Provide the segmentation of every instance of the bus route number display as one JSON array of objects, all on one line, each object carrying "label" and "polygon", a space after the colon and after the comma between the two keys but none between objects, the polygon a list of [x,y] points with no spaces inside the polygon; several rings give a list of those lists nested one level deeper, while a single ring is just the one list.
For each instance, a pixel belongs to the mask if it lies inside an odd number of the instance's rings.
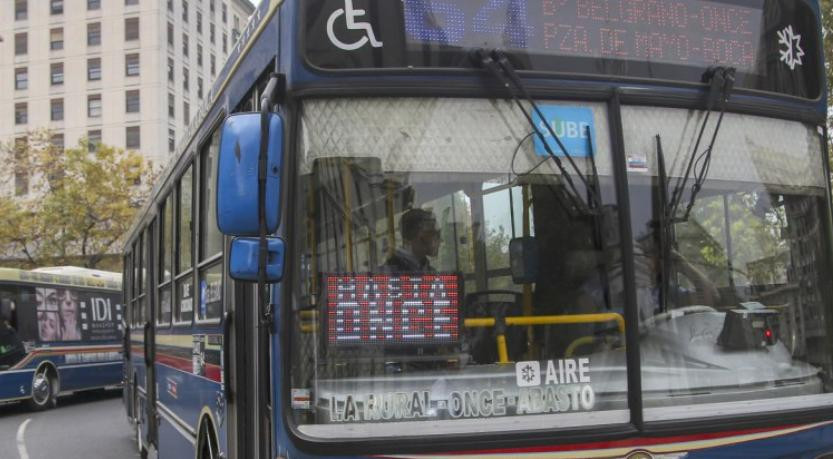
[{"label": "bus route number display", "polygon": [[326,340],[330,346],[395,345],[444,345],[457,343],[460,332],[460,282],[457,274],[406,274],[386,275],[326,274],[324,280],[326,309],[325,320]]}]

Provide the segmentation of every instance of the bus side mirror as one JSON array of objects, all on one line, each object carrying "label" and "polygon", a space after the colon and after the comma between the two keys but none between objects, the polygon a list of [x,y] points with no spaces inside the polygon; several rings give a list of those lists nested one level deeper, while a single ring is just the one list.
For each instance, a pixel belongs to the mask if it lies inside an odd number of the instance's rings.
[{"label": "bus side mirror", "polygon": [[513,283],[518,284],[529,284],[537,281],[539,264],[539,253],[537,241],[534,237],[527,236],[518,238],[511,239],[509,245],[510,267]]},{"label": "bus side mirror", "polygon": [[262,114],[257,112],[230,115],[224,122],[221,131],[217,181],[217,221],[219,229],[224,235],[239,236],[255,236],[259,234],[258,196],[258,165],[261,141],[267,141],[265,209],[266,233],[276,232],[279,222],[280,177],[283,143],[283,120],[278,114],[272,113],[267,114],[268,126],[268,139],[262,139],[261,128]]},{"label": "bus side mirror", "polygon": [[[259,249],[260,245],[259,237],[237,237],[232,240],[230,251],[229,264],[230,277],[239,281],[254,282],[258,280]],[[275,237],[267,237],[267,259],[265,270],[267,283],[279,282],[282,278],[283,274],[285,247],[283,240]]]}]

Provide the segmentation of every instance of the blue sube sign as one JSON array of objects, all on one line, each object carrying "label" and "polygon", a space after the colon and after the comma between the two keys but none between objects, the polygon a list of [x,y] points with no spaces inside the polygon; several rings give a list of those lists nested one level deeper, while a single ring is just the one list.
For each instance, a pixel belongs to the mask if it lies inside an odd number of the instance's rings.
[{"label": "blue sube sign", "polygon": [[[564,156],[563,152],[551,135],[545,124],[550,125],[557,136],[572,157],[589,157],[591,153],[590,144],[587,137],[589,127],[591,142],[594,135],[594,121],[592,109],[585,107],[578,107],[555,105],[539,105],[540,109],[546,120],[541,119],[536,112],[533,112],[533,119],[548,143],[552,151],[558,156]],[[542,156],[548,155],[544,144],[536,134],[534,138],[534,148],[537,155]]]}]

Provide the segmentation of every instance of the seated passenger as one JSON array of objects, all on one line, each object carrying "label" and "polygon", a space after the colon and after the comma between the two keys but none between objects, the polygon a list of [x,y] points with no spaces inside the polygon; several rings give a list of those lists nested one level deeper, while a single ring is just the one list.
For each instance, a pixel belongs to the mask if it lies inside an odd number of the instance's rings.
[{"label": "seated passenger", "polygon": [[400,272],[432,272],[436,270],[430,264],[428,257],[437,257],[440,241],[440,232],[437,227],[436,218],[431,211],[415,208],[404,212],[400,220],[400,229],[403,241],[403,247],[399,248],[390,256],[382,267],[383,271],[395,273]]}]

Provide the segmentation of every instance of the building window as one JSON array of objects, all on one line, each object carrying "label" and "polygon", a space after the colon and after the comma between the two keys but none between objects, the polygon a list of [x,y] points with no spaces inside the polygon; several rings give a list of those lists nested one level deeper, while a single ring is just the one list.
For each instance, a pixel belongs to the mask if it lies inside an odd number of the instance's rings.
[{"label": "building window", "polygon": [[215,11],[215,0],[209,0],[209,4],[210,12],[213,14]]},{"label": "building window", "polygon": [[172,83],[174,82],[174,62],[172,58],[168,58],[167,61],[167,73],[168,81]]},{"label": "building window", "polygon": [[222,21],[223,23],[227,23],[227,5],[224,3],[222,3],[221,6],[222,17]]},{"label": "building window", "polygon": [[197,97],[202,100],[203,94],[203,80],[201,77],[197,77]]},{"label": "building window", "polygon": [[28,67],[15,68],[15,90],[23,90],[28,88]]},{"label": "building window", "polygon": [[169,129],[168,132],[168,143],[169,153],[173,153],[175,150],[175,132],[173,129]]},{"label": "building window", "polygon": [[99,10],[101,6],[101,0],[87,0],[87,10]]},{"label": "building window", "polygon": [[125,55],[125,76],[138,76],[140,73],[140,55],[137,53],[134,53]]},{"label": "building window", "polygon": [[97,149],[98,146],[101,142],[102,138],[102,134],[101,130],[90,130],[87,135],[88,149],[89,153],[94,153]]},{"label": "building window", "polygon": [[186,92],[189,91],[189,71],[187,68],[183,68],[183,88]]},{"label": "building window", "polygon": [[131,18],[125,18],[125,41],[131,41],[139,39],[139,17],[135,17]]},{"label": "building window", "polygon": [[141,143],[140,126],[127,126],[126,129],[126,140],[125,144],[127,149],[138,149],[141,147]]},{"label": "building window", "polygon": [[52,99],[50,102],[51,121],[62,121],[64,118],[64,103],[63,99]]},{"label": "building window", "polygon": [[139,0],[125,0],[125,6],[139,5]]},{"label": "building window", "polygon": [[222,38],[222,45],[223,53],[227,53],[227,35],[224,31]]},{"label": "building window", "polygon": [[64,74],[63,63],[52,63],[50,66],[50,77],[51,85],[62,85],[64,82]]},{"label": "building window", "polygon": [[95,22],[93,23],[87,23],[87,46],[97,46],[101,44],[101,22]]},{"label": "building window", "polygon": [[50,141],[51,145],[56,149],[59,151],[63,151],[64,149],[64,134],[60,133],[51,136]]},{"label": "building window", "polygon": [[200,67],[204,66],[203,65],[203,50],[202,45],[198,43],[196,46],[197,60],[197,65]]},{"label": "building window", "polygon": [[175,96],[169,92],[168,97],[168,114],[171,119],[175,118]]},{"label": "building window", "polygon": [[174,27],[172,23],[168,22],[167,27],[167,40],[169,48],[174,46]]},{"label": "building window", "polygon": [[167,0],[167,7],[168,11],[173,12],[174,8],[173,4],[173,0]]},{"label": "building window", "polygon": [[50,50],[59,50],[63,49],[64,45],[63,34],[63,28],[55,28],[50,30]]},{"label": "building window", "polygon": [[182,19],[184,23],[188,23],[188,2],[184,0],[182,2]]},{"label": "building window", "polygon": [[101,80],[102,75],[101,62],[101,58],[90,58],[87,62],[88,81],[96,81]]},{"label": "building window", "polygon": [[196,29],[197,33],[202,33],[202,15],[200,11],[196,11]]},{"label": "building window", "polygon": [[212,77],[214,77],[216,73],[216,59],[214,55],[210,53],[210,72]]},{"label": "building window", "polygon": [[58,15],[63,14],[63,4],[64,4],[63,0],[51,0],[50,3],[50,14],[53,15]]},{"label": "building window", "polygon": [[15,0],[15,20],[23,20],[27,19],[28,15],[28,4],[27,0]]},{"label": "building window", "polygon": [[15,194],[18,196],[28,193],[29,164],[28,147],[28,140],[24,137],[14,139],[14,168]]},{"label": "building window", "polygon": [[25,31],[20,33],[16,33],[14,37],[15,41],[15,55],[24,55],[28,53],[28,35]]},{"label": "building window", "polygon": [[182,50],[183,56],[188,57],[189,53],[189,39],[187,34],[183,33],[182,40]]},{"label": "building window", "polygon": [[28,107],[26,102],[22,102],[20,103],[16,103],[14,108],[15,112],[15,124],[26,124],[28,121]]},{"label": "building window", "polygon": [[140,90],[129,90],[125,92],[125,99],[126,113],[136,113],[140,112]]},{"label": "building window", "polygon": [[102,115],[102,100],[100,94],[93,95],[88,95],[88,118],[100,118]]},{"label": "building window", "polygon": [[189,124],[190,118],[190,107],[188,102],[184,100],[183,105],[183,120],[185,125]]}]

